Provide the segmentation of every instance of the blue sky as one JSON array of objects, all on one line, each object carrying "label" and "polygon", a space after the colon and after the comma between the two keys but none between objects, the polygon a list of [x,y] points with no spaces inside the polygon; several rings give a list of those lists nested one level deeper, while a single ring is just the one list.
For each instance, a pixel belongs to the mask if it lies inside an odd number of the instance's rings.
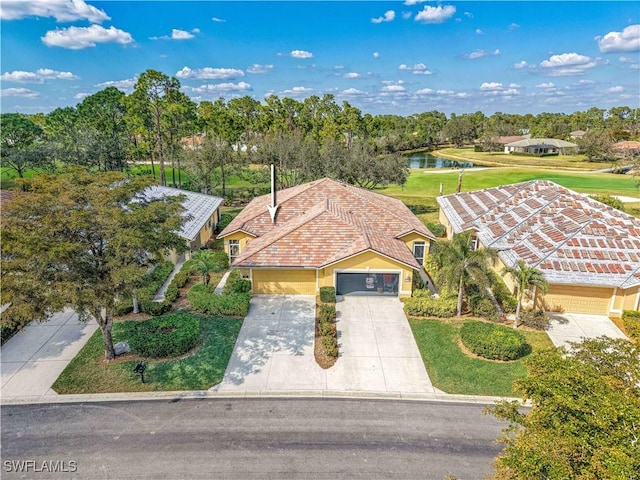
[{"label": "blue sky", "polygon": [[351,2],[196,2],[55,0],[2,0],[0,7],[1,29],[0,71],[2,112],[46,113],[57,107],[77,105],[84,97],[112,85],[130,94],[137,75],[151,68],[179,78],[184,92],[196,101],[249,95],[261,101],[270,94],[301,99],[328,93],[369,113],[409,114],[437,110],[448,114],[480,111],[516,113],[565,112],[626,105],[635,108],[640,107],[640,11],[637,1],[605,2],[498,1],[492,2],[355,1]]}]

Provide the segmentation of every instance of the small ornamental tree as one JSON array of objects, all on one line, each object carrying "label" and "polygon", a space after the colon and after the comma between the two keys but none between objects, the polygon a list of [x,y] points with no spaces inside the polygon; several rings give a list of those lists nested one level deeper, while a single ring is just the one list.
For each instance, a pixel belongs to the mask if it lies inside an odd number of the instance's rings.
[{"label": "small ornamental tree", "polygon": [[28,191],[13,198],[3,211],[1,251],[2,303],[12,303],[5,314],[23,319],[47,320],[51,315],[65,307],[72,307],[83,321],[92,316],[101,328],[105,344],[105,356],[108,361],[115,357],[111,332],[116,298],[130,296],[139,285],[152,264],[170,249],[185,249],[185,241],[177,234],[183,221],[180,196],[149,200],[140,193],[154,182],[150,177],[128,177],[118,172],[92,173],[85,169],[76,167],[63,170],[57,175],[39,175],[23,181]]},{"label": "small ornamental tree", "polygon": [[525,291],[526,290],[532,287],[539,289],[543,294],[547,292],[548,288],[548,283],[541,271],[534,267],[529,267],[523,260],[518,260],[516,264],[512,267],[506,268],[502,271],[511,275],[516,283],[517,287],[517,306],[515,316],[514,328],[517,328],[521,317],[522,303]]}]

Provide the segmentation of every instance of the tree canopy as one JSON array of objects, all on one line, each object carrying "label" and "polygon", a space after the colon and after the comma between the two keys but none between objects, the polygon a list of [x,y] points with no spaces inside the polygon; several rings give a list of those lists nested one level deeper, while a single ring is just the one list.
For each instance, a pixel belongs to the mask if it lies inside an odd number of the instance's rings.
[{"label": "tree canopy", "polygon": [[503,401],[488,410],[499,418],[510,422],[501,440],[507,446],[496,460],[495,480],[566,479],[637,479],[640,471],[640,348],[627,340],[602,337],[573,344],[571,353],[562,348],[537,352],[525,361],[528,371],[526,378],[515,382],[515,388],[525,400],[531,401],[531,409],[523,412],[518,402]]},{"label": "tree canopy", "polygon": [[183,221],[180,197],[149,200],[141,193],[154,182],[150,177],[128,177],[118,172],[95,174],[83,168],[75,167],[54,174],[41,174],[24,181],[28,191],[14,197],[3,210],[1,247],[2,303],[12,303],[2,316],[14,322],[48,319],[50,315],[66,307],[72,307],[82,319],[95,318],[103,333],[107,360],[114,358],[111,330],[115,305],[119,298],[129,295],[138,286],[151,267],[170,249],[185,249],[185,241],[177,234]]}]

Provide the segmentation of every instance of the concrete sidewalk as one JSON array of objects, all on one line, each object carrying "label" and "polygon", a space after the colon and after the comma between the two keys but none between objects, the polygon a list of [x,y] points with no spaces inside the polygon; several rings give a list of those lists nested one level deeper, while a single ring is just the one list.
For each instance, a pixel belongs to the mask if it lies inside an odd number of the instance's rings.
[{"label": "concrete sidewalk", "polygon": [[80,322],[76,313],[70,309],[55,314],[49,321],[41,323],[33,322],[17,333],[0,348],[0,366],[1,372],[0,395],[3,401],[10,398],[19,397],[24,398],[55,397],[59,395],[50,388],[59,375],[85,344],[98,327],[95,321]]}]

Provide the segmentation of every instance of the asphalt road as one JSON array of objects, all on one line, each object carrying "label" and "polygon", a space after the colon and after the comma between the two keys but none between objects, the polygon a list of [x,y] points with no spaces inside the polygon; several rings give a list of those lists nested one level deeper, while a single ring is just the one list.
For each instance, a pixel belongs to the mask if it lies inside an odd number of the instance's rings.
[{"label": "asphalt road", "polygon": [[494,442],[502,426],[493,417],[483,414],[481,405],[383,400],[306,399],[203,399],[197,400],[3,406],[1,410],[2,479],[20,478],[37,479],[66,478],[97,479],[341,479],[443,479],[448,473],[462,480],[482,478],[491,471],[491,463],[502,447]]}]

